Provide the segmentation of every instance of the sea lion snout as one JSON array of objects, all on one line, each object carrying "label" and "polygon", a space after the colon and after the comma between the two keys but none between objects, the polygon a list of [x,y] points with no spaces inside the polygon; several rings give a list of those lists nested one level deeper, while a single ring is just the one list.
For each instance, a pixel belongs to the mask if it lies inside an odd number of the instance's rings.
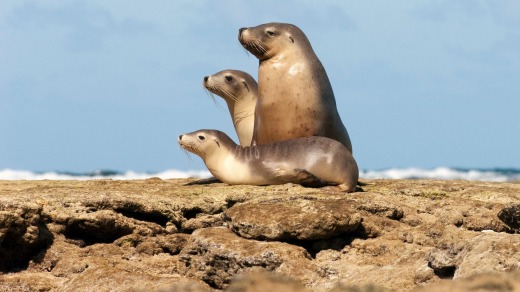
[{"label": "sea lion snout", "polygon": [[239,29],[239,36],[240,38],[243,32],[244,31],[248,29],[245,27],[243,27]]},{"label": "sea lion snout", "polygon": [[182,133],[180,136],[179,134],[178,141],[181,141],[183,136]]},{"label": "sea lion snout", "polygon": [[204,82],[208,82],[207,81],[209,77],[210,76],[205,76],[204,78]]}]

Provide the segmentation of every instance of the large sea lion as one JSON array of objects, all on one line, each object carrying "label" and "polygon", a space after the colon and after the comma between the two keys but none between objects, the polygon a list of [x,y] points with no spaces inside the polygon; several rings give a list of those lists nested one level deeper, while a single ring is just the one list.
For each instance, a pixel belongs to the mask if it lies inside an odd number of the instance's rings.
[{"label": "large sea lion", "polygon": [[355,191],[359,173],[356,161],[346,147],[337,141],[329,138],[316,136],[293,139],[262,145],[254,145],[250,147],[242,147],[238,145],[224,133],[216,130],[200,130],[191,133],[180,135],[178,141],[181,147],[201,157],[209,170],[215,177],[225,183],[233,185],[239,184],[254,185],[269,185],[289,183],[294,183],[312,187],[335,186],[341,191],[350,192]]},{"label": "large sea lion", "polygon": [[332,88],[325,70],[313,50],[309,41],[303,32],[296,25],[281,23],[269,23],[254,27],[240,28],[238,38],[241,44],[250,52],[259,59],[258,83],[259,97],[255,111],[255,121],[253,139],[257,144],[263,144],[295,138],[310,136],[322,136],[334,139],[346,146],[348,150],[352,153],[352,145],[347,131],[338,113]]},{"label": "large sea lion", "polygon": [[257,83],[252,76],[245,72],[237,70],[223,70],[212,75],[204,77],[203,86],[209,91],[222,97],[225,101],[228,107],[241,146],[250,146],[252,139],[254,124],[254,113],[258,95],[258,87]]}]

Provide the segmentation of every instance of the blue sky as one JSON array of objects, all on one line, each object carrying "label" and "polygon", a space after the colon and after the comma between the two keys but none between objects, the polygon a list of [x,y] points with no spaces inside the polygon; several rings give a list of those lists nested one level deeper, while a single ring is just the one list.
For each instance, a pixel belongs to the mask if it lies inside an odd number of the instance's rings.
[{"label": "blue sky", "polygon": [[236,138],[225,104],[219,100],[220,110],[202,88],[202,77],[224,69],[240,69],[256,77],[258,63],[255,57],[246,53],[237,40],[238,28],[274,21],[296,24],[307,34],[332,83],[341,117],[351,136],[356,159],[361,169],[379,169],[393,167],[520,167],[520,2],[512,0],[406,1],[227,1],[39,1],[7,0],[0,3],[0,169],[89,171],[99,169],[147,171],[205,169],[201,161],[196,155],[189,159],[178,147],[176,139],[179,134],[203,128],[219,129]]}]

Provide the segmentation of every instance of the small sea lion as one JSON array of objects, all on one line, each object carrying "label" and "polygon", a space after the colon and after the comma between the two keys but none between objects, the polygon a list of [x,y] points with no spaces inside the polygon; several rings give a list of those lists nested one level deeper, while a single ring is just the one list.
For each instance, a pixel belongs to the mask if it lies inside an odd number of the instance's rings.
[{"label": "small sea lion", "polygon": [[204,77],[203,86],[209,91],[223,98],[227,105],[241,146],[250,146],[252,139],[254,124],[254,113],[258,95],[258,87],[257,83],[252,76],[245,72],[237,70],[224,70],[212,75]]},{"label": "small sea lion", "polygon": [[224,183],[235,185],[239,184],[250,185],[270,185],[290,183],[294,183],[310,187],[336,186],[340,191],[351,192],[355,191],[359,173],[357,164],[352,155],[345,146],[333,139],[315,136],[292,139],[268,144],[245,147],[239,146],[223,132],[215,130],[200,130],[178,136],[178,141],[182,148],[201,157],[211,174]]}]

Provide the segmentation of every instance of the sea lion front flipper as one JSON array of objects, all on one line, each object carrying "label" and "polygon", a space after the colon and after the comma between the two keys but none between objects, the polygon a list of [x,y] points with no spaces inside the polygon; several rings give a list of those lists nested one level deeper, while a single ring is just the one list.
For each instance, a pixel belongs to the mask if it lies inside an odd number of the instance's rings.
[{"label": "sea lion front flipper", "polygon": [[201,179],[184,184],[185,186],[194,185],[202,185],[207,184],[220,183],[222,182],[218,179],[214,177],[209,177],[211,178]]}]

